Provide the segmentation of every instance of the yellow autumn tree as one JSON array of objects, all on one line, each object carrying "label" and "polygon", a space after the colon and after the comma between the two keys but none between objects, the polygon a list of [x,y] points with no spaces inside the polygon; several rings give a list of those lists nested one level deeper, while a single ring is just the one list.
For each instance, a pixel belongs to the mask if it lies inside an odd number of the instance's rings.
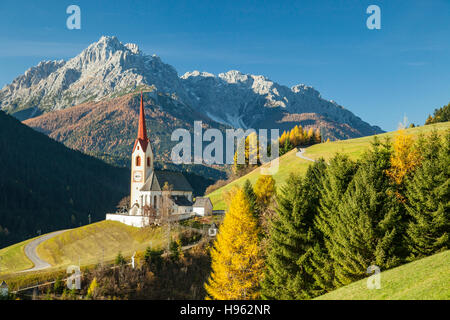
[{"label": "yellow autumn tree", "polygon": [[275,181],[271,175],[261,175],[256,182],[254,186],[254,192],[257,198],[258,204],[264,208],[267,208],[270,204],[270,203],[274,196],[276,191],[275,186]]},{"label": "yellow autumn tree", "polygon": [[234,195],[230,201],[229,206],[213,247],[211,251],[212,263],[212,272],[205,286],[208,295],[206,299],[227,300],[251,300],[260,298],[260,283],[262,275],[263,265],[262,253],[259,245],[258,234],[259,233],[258,224],[250,209],[250,205],[242,189],[238,189],[230,194]]},{"label": "yellow autumn tree", "polygon": [[397,131],[397,134],[394,139],[393,146],[393,153],[390,159],[391,163],[391,167],[387,171],[387,175],[391,177],[396,184],[400,185],[403,181],[405,176],[409,173],[413,171],[420,163],[420,155],[418,151],[415,147],[415,143],[413,135],[407,133],[405,129],[402,128]]},{"label": "yellow autumn tree", "polygon": [[282,146],[283,146],[286,140],[286,131],[283,131],[283,132],[280,138],[279,139],[279,145]]},{"label": "yellow autumn tree", "polygon": [[[233,173],[238,174],[244,169],[249,167],[254,167],[258,166],[259,160],[259,154],[258,150],[259,146],[258,138],[256,133],[252,132],[246,137],[238,143],[238,147],[234,155],[234,160]],[[239,163],[240,161],[239,154],[240,156],[241,149],[244,149],[244,155],[242,155],[244,158],[244,163]]]},{"label": "yellow autumn tree", "polygon": [[321,133],[319,128],[318,127],[315,131],[314,136],[314,143],[321,143],[322,141]]},{"label": "yellow autumn tree", "polygon": [[307,143],[314,143],[314,129],[312,128],[310,128],[307,133],[307,140],[306,138]]},{"label": "yellow autumn tree", "polygon": [[91,283],[88,289],[87,295],[88,296],[86,297],[90,299],[95,298],[97,289],[98,287],[97,278],[96,280],[95,276]]},{"label": "yellow autumn tree", "polygon": [[294,146],[297,146],[298,144],[298,140],[296,134],[296,130],[294,129],[298,127],[296,127],[292,129],[289,133],[289,139],[290,143]]}]

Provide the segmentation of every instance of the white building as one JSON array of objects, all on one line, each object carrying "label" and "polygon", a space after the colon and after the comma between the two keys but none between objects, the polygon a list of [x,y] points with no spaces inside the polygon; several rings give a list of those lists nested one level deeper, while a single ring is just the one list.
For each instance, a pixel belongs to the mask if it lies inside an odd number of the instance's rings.
[{"label": "white building", "polygon": [[193,205],[193,211],[196,215],[203,216],[208,216],[212,215],[213,207],[212,203],[210,199],[211,198],[203,197],[196,197],[195,202]]},{"label": "white building", "polygon": [[[170,215],[169,219],[174,220],[178,220],[188,218],[193,215],[193,189],[182,173],[166,171],[155,171],[153,167],[153,154],[150,142],[147,136],[143,99],[142,92],[141,95],[138,135],[133,148],[132,153],[130,207],[128,214],[107,214],[105,219],[117,221],[133,226],[140,227],[147,225],[152,221],[160,219],[162,214],[163,201],[167,201],[166,207],[169,207]],[[209,204],[205,210],[209,212]]]}]

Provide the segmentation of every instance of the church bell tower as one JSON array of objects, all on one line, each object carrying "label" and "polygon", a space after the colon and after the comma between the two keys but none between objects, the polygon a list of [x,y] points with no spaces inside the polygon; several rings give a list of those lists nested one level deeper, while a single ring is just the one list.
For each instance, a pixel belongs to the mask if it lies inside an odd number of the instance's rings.
[{"label": "church bell tower", "polygon": [[138,135],[133,148],[131,160],[131,183],[130,204],[130,208],[136,203],[140,205],[140,190],[144,185],[153,170],[153,155],[149,139],[148,140],[145,120],[145,116],[142,91],[141,93]]}]

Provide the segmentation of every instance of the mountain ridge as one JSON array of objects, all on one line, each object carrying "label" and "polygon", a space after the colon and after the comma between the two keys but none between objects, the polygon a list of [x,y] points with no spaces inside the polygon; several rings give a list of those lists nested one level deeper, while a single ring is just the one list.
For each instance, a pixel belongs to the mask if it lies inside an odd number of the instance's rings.
[{"label": "mountain ridge", "polygon": [[[206,72],[192,71],[179,76],[175,68],[165,63],[158,56],[144,54],[136,44],[122,43],[115,37],[102,36],[98,41],[91,44],[78,55],[68,60],[44,61],[31,68],[0,90],[0,108],[22,120],[53,111],[63,109],[91,101],[97,102],[135,91],[138,87],[150,87],[157,94],[161,93],[168,96],[178,104],[188,106],[212,120],[219,123],[237,128],[259,128],[259,123],[265,123],[266,127],[288,129],[293,125],[280,121],[286,114],[299,115],[313,112],[322,122],[315,119],[304,125],[325,128],[325,138],[342,139],[374,134],[383,132],[379,127],[369,125],[351,112],[333,101],[324,100],[317,90],[305,84],[299,84],[290,88],[275,82],[261,75],[252,75],[233,70],[216,75]],[[334,122],[344,126],[339,129],[335,129]],[[324,123],[331,123],[327,128]]]}]

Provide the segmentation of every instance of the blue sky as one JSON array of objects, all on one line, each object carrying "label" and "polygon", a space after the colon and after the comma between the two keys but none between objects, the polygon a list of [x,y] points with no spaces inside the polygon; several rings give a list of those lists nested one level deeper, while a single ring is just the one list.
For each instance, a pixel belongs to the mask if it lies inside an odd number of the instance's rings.
[{"label": "blue sky", "polygon": [[[279,83],[290,86],[300,83],[308,84],[319,90],[324,98],[334,100],[365,120],[386,130],[394,130],[405,115],[411,123],[422,124],[429,113],[450,101],[450,0],[368,1],[363,0],[245,1],[112,1],[19,1],[0,0],[0,88],[41,60],[66,59],[74,56],[102,35],[116,35],[123,43],[136,42],[144,52],[159,55],[163,61],[172,65],[182,74],[195,69],[215,73],[236,69],[245,73],[262,74]],[[81,7],[81,30],[67,30],[66,25],[66,9],[71,3]],[[369,30],[366,26],[366,8],[373,3],[381,8],[381,30]]]}]

